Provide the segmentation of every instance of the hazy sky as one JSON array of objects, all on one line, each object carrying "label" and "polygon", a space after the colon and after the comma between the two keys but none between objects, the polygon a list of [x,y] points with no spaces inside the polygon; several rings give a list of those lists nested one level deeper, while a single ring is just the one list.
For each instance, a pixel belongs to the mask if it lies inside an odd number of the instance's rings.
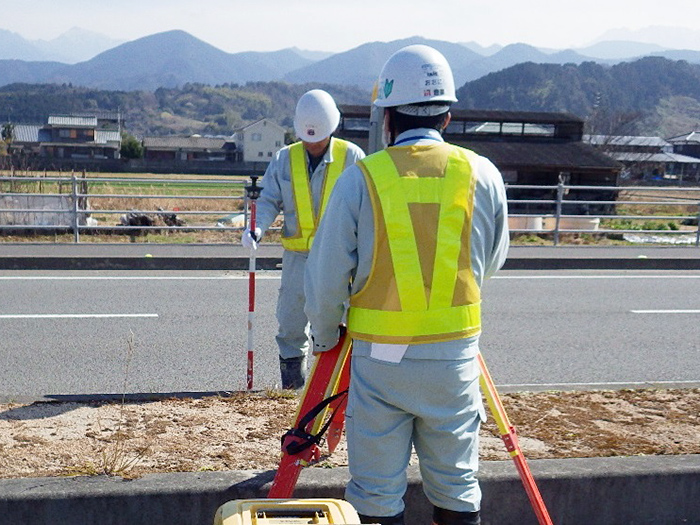
[{"label": "hazy sky", "polygon": [[[659,42],[669,47],[700,48],[700,0],[637,0],[633,1],[589,0],[585,2],[564,0],[489,0],[479,1],[457,0],[199,0],[117,0],[113,1],[83,0],[5,0],[0,8],[0,28],[15,32],[30,40],[42,39],[49,40],[76,26],[122,40],[130,40],[171,29],[181,29],[206,42],[230,53],[250,50],[269,51],[295,46],[301,49],[340,52],[373,41],[388,41],[414,36],[457,42],[475,41],[483,46],[521,42],[536,46],[560,49],[582,47],[597,40],[608,31],[623,28],[634,31],[654,26],[666,26],[695,31],[674,31],[677,42]],[[638,34],[638,41],[644,41],[645,31]]]}]

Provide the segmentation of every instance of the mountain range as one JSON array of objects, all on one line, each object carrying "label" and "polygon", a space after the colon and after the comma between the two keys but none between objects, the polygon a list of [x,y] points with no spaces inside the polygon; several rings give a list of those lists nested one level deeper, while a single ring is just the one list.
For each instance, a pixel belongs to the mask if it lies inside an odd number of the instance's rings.
[{"label": "mountain range", "polygon": [[14,59],[30,61],[55,61],[72,64],[88,60],[100,53],[123,43],[124,41],[114,39],[98,33],[75,27],[55,38],[48,40],[38,40],[30,41],[20,35],[4,29],[0,29],[0,59]]},{"label": "mountain range", "polygon": [[[110,46],[109,41],[98,35],[76,29],[48,43],[40,41],[30,42],[18,35],[5,30],[0,30],[0,86],[16,83],[42,83],[69,84],[99,89],[131,91],[139,90],[152,91],[161,87],[170,88],[190,83],[199,83],[211,85],[240,84],[256,81],[283,81],[296,84],[315,83],[355,86],[370,91],[383,62],[390,54],[407,44],[424,43],[439,49],[451,63],[458,86],[520,63],[577,64],[588,62],[610,65],[647,56],[656,56],[700,64],[700,51],[666,48],[650,43],[612,40],[573,50],[544,50],[525,44],[484,48],[474,43],[454,43],[414,37],[390,42],[370,42],[344,52],[331,54],[290,48],[272,52],[253,52],[227,53],[181,30],[169,31]],[[77,56],[70,42],[76,43],[77,48],[98,50],[102,45],[106,49],[88,59],[71,63]],[[73,49],[72,59],[62,61],[55,56],[62,53],[68,55],[67,49]],[[54,49],[53,56],[46,49]]]}]

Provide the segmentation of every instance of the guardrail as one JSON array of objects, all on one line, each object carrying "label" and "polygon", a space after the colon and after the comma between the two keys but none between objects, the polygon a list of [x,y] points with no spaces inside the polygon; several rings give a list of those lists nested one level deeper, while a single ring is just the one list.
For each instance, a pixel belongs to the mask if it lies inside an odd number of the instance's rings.
[{"label": "guardrail", "polygon": [[[247,178],[195,179],[78,177],[74,174],[69,177],[0,177],[0,233],[15,232],[73,232],[73,242],[80,242],[82,234],[105,232],[126,233],[157,231],[242,231],[247,225],[247,201],[244,188],[248,182]],[[511,212],[509,221],[512,233],[550,235],[556,246],[564,234],[618,235],[623,234],[676,234],[695,235],[695,246],[700,246],[700,187],[582,186],[560,183],[556,186],[536,185],[506,185]],[[169,192],[153,193],[99,192],[106,188],[134,186],[138,188],[167,188]],[[133,201],[167,201],[170,209],[153,206],[126,209],[123,203]],[[677,229],[641,228],[630,226],[639,221],[665,221]],[[618,213],[636,206],[655,209],[655,214]],[[142,216],[162,219],[160,224],[123,222]],[[616,195],[614,199],[598,200],[582,198],[597,192]],[[666,207],[684,210],[685,214],[667,215],[656,212]],[[120,224],[106,224],[110,216],[119,216]],[[174,191],[178,186],[197,190],[190,193]],[[685,222],[696,228],[681,228],[678,222]],[[636,199],[625,199],[625,192],[636,195]],[[525,198],[529,195],[550,196],[551,198]],[[586,213],[563,213],[568,210],[584,210]],[[629,227],[620,227],[619,221],[628,221]],[[650,194],[654,200],[640,200]],[[211,208],[212,203],[226,209]]]},{"label": "guardrail", "polygon": [[[125,217],[129,220],[144,217],[162,218],[169,217],[207,218],[229,216],[239,207],[244,218],[242,226],[228,229],[241,230],[246,226],[245,179],[193,179],[80,177],[73,175],[69,177],[0,177],[0,231],[63,232],[72,232],[76,243],[80,242],[81,234],[105,232],[120,233],[159,231],[195,231],[222,230],[222,226],[213,220],[179,224],[177,220],[170,224],[127,223],[101,224],[88,220],[96,215],[103,217],[108,216]],[[155,186],[173,189],[179,186],[193,186],[201,188],[221,188],[215,194],[139,193],[91,192],[90,188],[103,188],[107,185],[125,186],[135,184],[141,187]],[[135,200],[194,202],[234,203],[225,209],[188,209],[196,206],[174,206],[167,210],[153,206],[134,208],[114,205]],[[32,183],[36,185],[55,187],[57,191],[52,192],[36,191],[6,191],[8,186],[19,188]],[[53,203],[63,205],[45,206],[21,206],[26,201],[20,199],[25,199],[36,204]],[[11,200],[19,206],[7,207]]]},{"label": "guardrail", "polygon": [[[555,192],[553,199],[508,199],[509,208],[533,205],[542,210],[543,205],[551,205],[551,213],[510,213],[511,233],[524,233],[551,234],[555,245],[559,244],[562,234],[593,234],[600,235],[639,234],[674,234],[695,235],[695,246],[700,246],[700,187],[602,186],[581,186],[560,183],[556,186],[532,185],[506,185],[506,190],[535,190],[541,192]],[[588,207],[616,210],[626,206],[639,206],[659,208],[668,207],[683,207],[694,212],[683,215],[613,213],[579,214],[563,214],[564,206],[581,209]],[[600,228],[600,222],[605,221],[667,221],[671,223],[677,221],[694,222],[696,227],[692,229],[614,228]],[[614,192],[618,198],[614,200],[593,200],[570,198],[577,192]],[[670,194],[669,199],[659,200],[622,200],[618,197],[624,192],[632,192],[642,197],[646,195]],[[690,198],[679,198],[678,194],[688,194]]]}]

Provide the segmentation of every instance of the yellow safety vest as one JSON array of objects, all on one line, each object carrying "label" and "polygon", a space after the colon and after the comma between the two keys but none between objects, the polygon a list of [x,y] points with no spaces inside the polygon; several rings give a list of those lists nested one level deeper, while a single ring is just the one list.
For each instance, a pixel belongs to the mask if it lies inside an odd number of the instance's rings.
[{"label": "yellow safety vest", "polygon": [[472,171],[470,159],[475,154],[469,150],[442,143],[438,145],[393,147],[367,157],[359,162],[367,183],[374,213],[375,234],[373,263],[366,285],[350,298],[350,309],[348,315],[348,331],[355,338],[378,343],[401,344],[433,343],[469,337],[480,333],[480,290],[471,267],[470,243],[476,175]]},{"label": "yellow safety vest", "polygon": [[307,162],[307,155],[302,142],[298,142],[289,146],[290,176],[295,208],[296,221],[295,234],[281,238],[283,247],[288,250],[300,252],[308,252],[311,247],[319,222],[336,181],[345,167],[348,142],[331,137],[332,162],[327,164],[323,183],[319,213],[314,213],[314,208]]}]

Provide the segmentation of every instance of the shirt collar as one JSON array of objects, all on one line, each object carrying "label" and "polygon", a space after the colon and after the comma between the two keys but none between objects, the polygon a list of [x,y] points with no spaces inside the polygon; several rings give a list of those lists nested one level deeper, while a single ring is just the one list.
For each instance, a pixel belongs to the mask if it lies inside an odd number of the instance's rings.
[{"label": "shirt collar", "polygon": [[312,158],[309,152],[305,151],[307,157],[307,161],[309,173],[309,175],[312,175],[316,168],[323,163],[329,164],[333,162],[332,147],[334,138],[332,136],[329,144],[325,152],[321,157],[316,157],[317,161],[315,164],[312,162]]},{"label": "shirt collar", "polygon": [[442,135],[436,129],[428,128],[417,128],[409,130],[403,132],[396,137],[394,144],[399,146],[432,144],[436,142],[444,142]]}]

